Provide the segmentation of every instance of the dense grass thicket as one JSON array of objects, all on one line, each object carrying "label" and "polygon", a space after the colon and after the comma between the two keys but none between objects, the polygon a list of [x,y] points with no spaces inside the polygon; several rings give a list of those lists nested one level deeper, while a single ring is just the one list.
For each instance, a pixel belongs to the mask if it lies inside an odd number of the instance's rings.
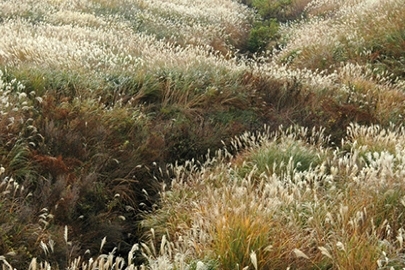
[{"label": "dense grass thicket", "polygon": [[0,264],[3,269],[343,269],[405,269],[404,235],[405,231],[405,126],[405,6],[402,0],[203,0],[73,0],[9,1],[0,1],[0,214]]}]

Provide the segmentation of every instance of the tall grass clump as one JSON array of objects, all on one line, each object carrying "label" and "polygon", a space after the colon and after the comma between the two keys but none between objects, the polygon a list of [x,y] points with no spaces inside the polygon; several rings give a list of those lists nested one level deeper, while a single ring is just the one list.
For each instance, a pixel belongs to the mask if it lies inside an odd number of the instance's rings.
[{"label": "tall grass clump", "polygon": [[[348,129],[348,135],[341,147],[333,148],[327,147],[327,140],[322,133],[313,133],[317,140],[306,140],[305,130],[295,128],[291,133],[269,134],[264,136],[251,134],[236,139],[245,150],[234,157],[226,151],[220,152],[199,170],[191,162],[185,167],[177,166],[173,168],[176,173],[170,188],[162,192],[162,208],[145,220],[144,225],[172,240],[174,245],[187,245],[186,262],[217,260],[219,269],[234,269],[247,267],[263,269],[303,268],[355,269],[363,267],[374,269],[388,266],[401,267],[401,249],[403,224],[401,202],[403,195],[402,172],[402,150],[393,154],[372,152],[368,163],[363,162],[365,155],[360,155],[354,141],[363,140],[379,127],[371,129],[364,126],[354,126]],[[259,170],[257,165],[253,165],[250,172],[242,175],[238,171],[256,156],[259,150],[271,149],[275,152],[283,152],[283,143],[289,138],[297,143],[307,141],[302,146],[308,152],[322,157],[321,161],[305,168],[296,163],[290,163],[290,173],[286,174],[281,171]],[[373,142],[383,147],[385,135],[401,138],[400,133],[380,133],[379,140]],[[268,163],[268,168],[282,168],[282,162]],[[272,144],[281,146],[278,150]]]},{"label": "tall grass clump", "polygon": [[[377,75],[386,72],[391,76],[402,78],[403,74],[400,70],[403,65],[401,56],[403,40],[403,24],[404,6],[398,1],[366,1],[347,1],[340,3],[332,1],[313,1],[307,5],[306,10],[310,15],[309,20],[300,22],[295,25],[285,27],[282,34],[286,39],[286,45],[279,57],[280,61],[291,64],[296,67],[315,69],[326,69],[333,71],[342,63],[356,62],[370,67]],[[379,13],[377,17],[372,14]]]},{"label": "tall grass clump", "polygon": [[[270,174],[276,174],[288,177],[286,173],[292,173],[291,169],[299,171],[306,171],[312,167],[318,165],[325,158],[315,149],[311,149],[306,138],[308,136],[307,131],[295,132],[293,128],[285,130],[279,129],[280,134],[278,134],[271,139],[261,142],[262,138],[256,143],[260,146],[254,145],[250,146],[248,156],[241,155],[233,161],[241,171],[243,177],[250,173],[250,177],[257,176],[263,173]],[[316,139],[324,140],[321,135],[323,131],[317,131],[315,128],[311,133],[313,143]],[[244,140],[238,139],[234,140],[232,144],[235,148],[244,147],[244,141],[250,141],[246,137]]]}]

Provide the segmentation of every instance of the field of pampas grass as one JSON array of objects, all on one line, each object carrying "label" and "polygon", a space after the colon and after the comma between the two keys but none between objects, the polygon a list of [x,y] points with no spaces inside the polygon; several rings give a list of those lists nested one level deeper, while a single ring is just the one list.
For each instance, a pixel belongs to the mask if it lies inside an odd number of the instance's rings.
[{"label": "field of pampas grass", "polygon": [[4,269],[199,269],[405,269],[403,241],[405,230],[405,148],[403,119],[405,115],[405,8],[400,0],[290,0],[199,1],[181,0],[22,0],[17,2],[0,0],[0,216],[0,266]]},{"label": "field of pampas grass", "polygon": [[[220,151],[198,170],[193,168],[197,165],[190,163],[175,169],[176,174],[170,186],[162,192],[162,207],[143,222],[154,229],[154,234],[160,232],[162,239],[170,239],[173,250],[164,250],[160,256],[169,258],[181,269],[187,269],[184,265],[174,259],[181,255],[192,261],[197,258],[207,266],[217,263],[216,267],[223,269],[322,269],[384,269],[404,267],[402,248],[404,198],[402,160],[403,129],[383,129],[378,126],[365,127],[353,124],[348,127],[347,135],[338,147],[326,147],[328,138],[320,131],[296,127],[274,133],[246,134],[234,139],[235,147],[242,147],[243,154],[232,156],[226,148]],[[388,140],[395,146],[391,148],[387,144]]]}]

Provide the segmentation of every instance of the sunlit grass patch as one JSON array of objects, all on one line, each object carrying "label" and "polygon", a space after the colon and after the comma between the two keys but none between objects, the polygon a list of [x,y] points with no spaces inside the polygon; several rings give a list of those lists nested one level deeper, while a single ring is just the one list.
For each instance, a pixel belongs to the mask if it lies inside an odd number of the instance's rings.
[{"label": "sunlit grass patch", "polygon": [[[391,159],[394,163],[393,164],[398,163],[395,160],[397,156],[401,157],[404,150],[403,143],[403,134],[404,132],[403,127],[396,127],[393,125],[387,128],[382,128],[377,125],[366,127],[353,124],[348,129],[347,144],[342,147],[348,147],[350,143],[351,148],[363,157],[365,162],[369,163],[384,157]],[[400,158],[399,162],[402,162]]]},{"label": "sunlit grass patch", "polygon": [[217,254],[221,254],[218,259],[222,268],[226,268],[230,269],[252,265],[251,257],[252,251],[260,261],[255,263],[261,267],[268,251],[271,247],[272,246],[266,246],[269,240],[267,228],[263,224],[264,220],[250,215],[246,217],[241,213],[229,213],[229,215],[223,217],[216,225],[217,226],[213,245],[213,251]]},{"label": "sunlit grass patch", "polygon": [[[187,232],[187,228],[192,229],[196,226],[202,230],[198,234],[199,241],[195,243],[203,256],[219,256],[219,262],[223,268],[252,265],[250,255],[254,252],[259,266],[280,266],[281,261],[272,259],[275,254],[290,256],[281,249],[289,247],[293,248],[294,243],[289,241],[289,237],[287,231],[284,239],[275,239],[272,243],[273,235],[270,233],[282,224],[283,216],[276,218],[277,214],[273,211],[284,203],[290,203],[294,195],[290,193],[293,186],[283,182],[282,177],[272,176],[265,177],[263,173],[259,184],[251,182],[251,174],[236,180],[232,172],[226,173],[220,166],[214,175],[209,170],[203,169],[196,180],[184,183],[184,192],[181,182],[175,184],[172,191],[168,192],[168,197],[164,196],[165,205],[171,204],[173,209],[179,209],[168,216],[167,224],[171,224],[175,221],[178,225],[173,229]],[[188,200],[184,201],[185,198],[193,198],[200,203],[196,205],[193,202],[190,206],[195,210],[181,214],[179,207],[184,207]],[[183,198],[181,204],[172,204],[171,198]],[[203,193],[207,195],[203,197],[197,196],[193,189],[199,190],[199,194]],[[184,222],[178,223],[174,219],[177,215]],[[193,232],[186,237],[198,237]],[[212,251],[206,249],[205,246],[212,246]],[[281,198],[275,198],[280,193]],[[274,200],[269,200],[268,195]],[[174,193],[179,195],[173,197]],[[180,179],[184,179],[179,174]],[[276,191],[278,186],[280,190]]]},{"label": "sunlit grass patch", "polygon": [[[305,134],[296,129],[290,133],[281,133],[279,139],[273,141],[266,135],[251,135],[248,140],[241,137],[236,145],[244,146],[246,150],[235,158],[235,163],[217,166],[211,169],[203,166],[200,170],[188,173],[186,168],[179,167],[171,189],[164,193],[164,205],[170,205],[169,209],[177,209],[167,215],[166,224],[171,224],[168,231],[188,239],[199,258],[209,257],[218,261],[222,270],[236,267],[253,266],[252,253],[259,267],[287,268],[312,265],[312,267],[360,267],[359,261],[362,257],[362,264],[372,268],[378,263],[385,264],[381,258],[382,254],[388,254],[387,260],[395,264],[394,246],[399,244],[397,236],[404,224],[401,218],[397,218],[402,212],[396,205],[401,203],[403,194],[402,187],[396,192],[390,189],[396,186],[401,187],[402,173],[396,174],[392,172],[403,165],[389,165],[390,159],[383,161],[383,152],[373,165],[362,165],[362,157],[356,154],[356,143],[348,156],[346,151],[337,150],[332,155],[332,150],[322,144],[325,139],[322,135],[318,135],[317,143],[304,146],[322,155],[323,164],[310,166],[301,172],[297,163],[291,163],[291,170],[296,172],[296,177],[283,177],[283,172],[260,173],[255,165],[243,176],[234,173],[256,155],[259,149],[265,149],[269,147],[265,142],[269,140],[274,144],[273,152],[282,151],[283,141],[299,143],[300,136]],[[365,134],[372,136],[373,132],[365,127],[358,127]],[[157,217],[166,212],[164,207],[157,212]],[[382,205],[390,206],[386,211],[380,209]],[[165,223],[153,224],[162,231],[161,226]],[[390,245],[380,245],[381,241],[386,241]],[[282,148],[277,151],[276,144]],[[191,209],[185,211],[181,208]]]},{"label": "sunlit grass patch", "polygon": [[[401,34],[403,27],[402,19],[404,11],[403,6],[396,1],[368,1],[337,3],[330,1],[324,1],[323,4],[332,4],[335,8],[331,8],[333,15],[323,17],[315,16],[307,22],[291,27],[286,28],[285,37],[289,40],[288,44],[281,54],[284,61],[289,61],[295,66],[300,67],[327,69],[332,71],[342,62],[349,62],[354,61],[364,64],[368,63],[379,69],[379,73],[387,71],[401,77],[402,73],[392,67],[394,61],[398,65],[402,65],[397,53],[403,50],[401,46],[403,38]],[[378,17],[372,16],[376,12],[380,13]],[[391,21],[388,25],[385,20]]]},{"label": "sunlit grass patch", "polygon": [[[251,21],[253,17],[252,12],[246,7],[234,1],[222,1],[219,7],[215,1],[205,1],[197,4],[193,2],[174,2],[126,1],[115,0],[117,1],[83,1],[79,3],[71,2],[46,1],[39,2],[25,1],[16,5],[12,3],[3,4],[2,17],[7,21],[14,19],[40,25],[47,30],[39,35],[46,36],[46,31],[58,32],[59,30],[66,31],[67,26],[76,27],[78,31],[92,30],[98,32],[98,37],[108,35],[114,39],[120,32],[125,31],[127,36],[123,41],[128,40],[128,33],[148,36],[157,41],[168,42],[183,47],[190,45],[209,47],[214,50],[221,51],[224,55],[231,54],[235,47],[243,43]],[[24,54],[28,60],[36,60],[32,55],[34,49],[38,55],[46,53],[37,51],[34,44],[27,44],[20,51],[19,59],[23,58],[21,54],[28,50],[32,52]],[[47,55],[58,53],[63,53],[67,56],[66,50],[58,51],[49,50],[54,46],[46,47]],[[138,45],[144,51],[155,45],[144,46]],[[115,45],[120,47],[120,52],[123,47],[118,41]],[[72,46],[74,41],[69,40],[68,46]],[[3,40],[8,39],[8,35],[4,35]],[[7,32],[8,24],[3,30]],[[55,39],[47,42],[55,43]],[[20,33],[27,34],[28,39],[29,33]],[[38,45],[40,40],[36,40]],[[76,53],[80,50],[76,49]]]},{"label": "sunlit grass patch", "polygon": [[339,102],[353,105],[365,113],[369,114],[369,118],[372,122],[381,124],[387,126],[391,123],[400,123],[402,116],[400,112],[403,106],[404,95],[401,86],[401,80],[393,79],[393,76],[385,72],[381,74],[376,73],[370,66],[364,66],[357,64],[345,64],[340,67],[336,73],[339,84],[336,95],[338,98]]},{"label": "sunlit grass patch", "polygon": [[276,143],[272,145],[261,147],[254,153],[244,160],[244,166],[242,165],[242,170],[246,169],[250,167],[247,171],[250,172],[253,167],[257,167],[257,172],[258,176],[262,173],[270,174],[274,173],[284,175],[292,173],[292,169],[302,172],[308,170],[312,166],[317,166],[321,159],[319,153],[295,142],[291,142],[291,144],[286,142],[282,143]]}]

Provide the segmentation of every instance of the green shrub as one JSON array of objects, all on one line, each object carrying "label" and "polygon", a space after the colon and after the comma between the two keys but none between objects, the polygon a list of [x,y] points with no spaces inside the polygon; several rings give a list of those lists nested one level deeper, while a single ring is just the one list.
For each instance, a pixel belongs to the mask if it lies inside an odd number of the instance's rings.
[{"label": "green shrub", "polygon": [[280,36],[278,33],[279,26],[278,22],[274,19],[270,19],[270,20],[262,22],[257,22],[251,30],[249,36],[247,44],[247,48],[250,52],[254,53],[255,52],[259,52],[267,49],[272,46],[271,42],[276,43]]},{"label": "green shrub", "polygon": [[273,18],[277,19],[279,21],[286,21],[287,19],[285,10],[292,4],[292,0],[252,0],[252,6],[256,8],[257,9],[259,14],[266,20]]}]

